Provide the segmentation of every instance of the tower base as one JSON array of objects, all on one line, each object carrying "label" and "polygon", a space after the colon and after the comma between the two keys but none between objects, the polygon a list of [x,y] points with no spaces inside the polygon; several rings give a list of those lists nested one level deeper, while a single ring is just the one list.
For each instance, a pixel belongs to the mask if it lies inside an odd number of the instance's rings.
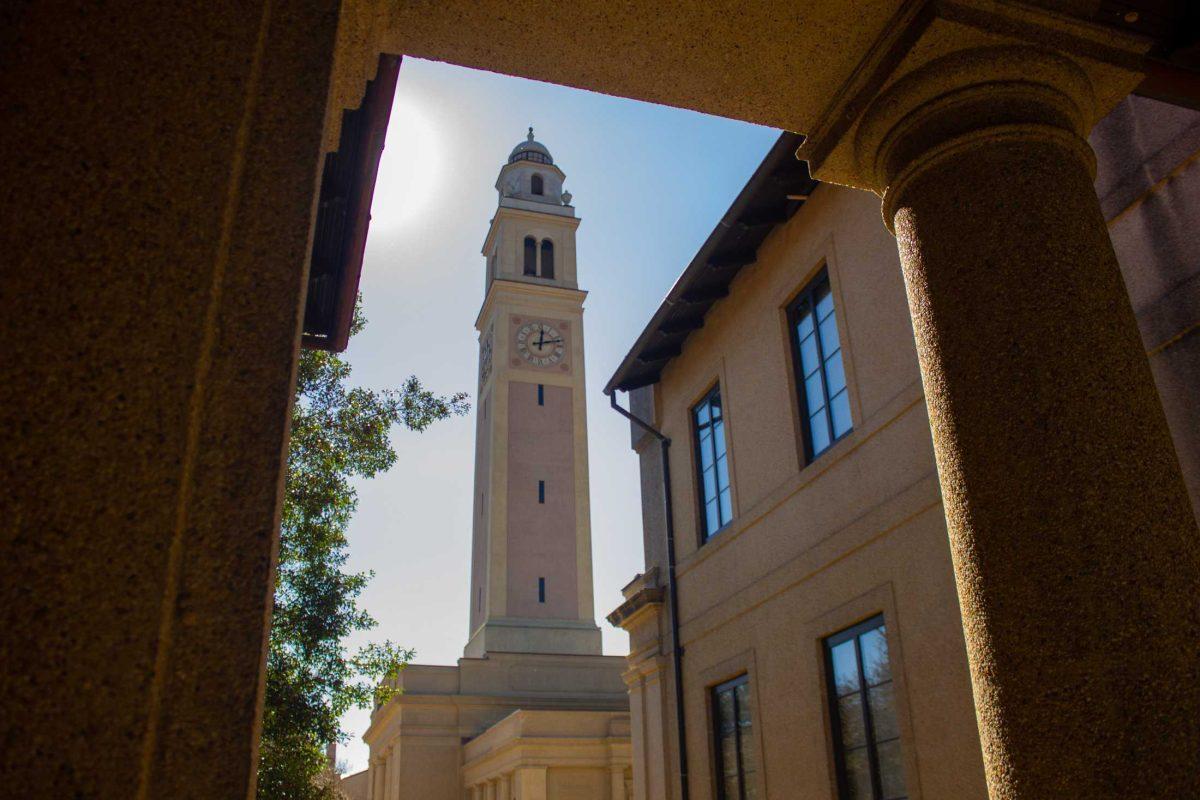
[{"label": "tower base", "polygon": [[631,777],[628,694],[621,676],[626,662],[621,656],[494,653],[485,658],[462,658],[456,666],[411,665],[401,672],[397,683],[403,692],[375,711],[364,738],[371,750],[368,783],[372,800],[458,800],[465,798],[624,800]]},{"label": "tower base", "polygon": [[570,620],[515,618],[492,618],[474,632],[464,650],[464,658],[483,658],[492,653],[563,654],[571,655],[598,656],[602,653],[602,640],[601,631],[595,623],[589,620]]}]

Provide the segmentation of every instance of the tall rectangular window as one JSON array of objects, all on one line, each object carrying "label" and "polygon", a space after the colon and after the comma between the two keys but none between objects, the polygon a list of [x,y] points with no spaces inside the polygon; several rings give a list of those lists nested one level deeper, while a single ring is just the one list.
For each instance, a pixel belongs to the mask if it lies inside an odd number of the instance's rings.
[{"label": "tall rectangular window", "polygon": [[694,433],[696,444],[698,479],[700,490],[703,538],[707,539],[729,523],[732,518],[731,493],[726,451],[725,430],[719,385],[693,408]]},{"label": "tall rectangular window", "polygon": [[828,687],[840,800],[904,800],[907,796],[904,779],[900,738],[884,621],[881,615],[828,638],[825,642]]},{"label": "tall rectangular window", "polygon": [[832,293],[827,272],[823,272],[805,288],[787,310],[793,338],[793,347],[805,441],[806,459],[810,462],[852,429],[849,401]]},{"label": "tall rectangular window", "polygon": [[545,484],[544,480],[538,480],[538,500],[539,504],[545,504]]},{"label": "tall rectangular window", "polygon": [[755,781],[757,762],[750,705],[750,690],[747,674],[713,688],[713,713],[718,790],[717,794],[718,800],[748,800],[757,797]]},{"label": "tall rectangular window", "polygon": [[545,603],[545,577],[539,577],[538,582],[538,591],[539,603]]},{"label": "tall rectangular window", "polygon": [[540,406],[544,406],[544,384],[538,384],[537,389],[537,404]]}]

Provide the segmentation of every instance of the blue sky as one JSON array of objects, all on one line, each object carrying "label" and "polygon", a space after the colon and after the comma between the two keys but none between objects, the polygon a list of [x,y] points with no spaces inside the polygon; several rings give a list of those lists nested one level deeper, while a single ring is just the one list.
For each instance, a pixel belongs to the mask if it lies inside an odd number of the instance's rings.
[{"label": "blue sky", "polygon": [[[479,252],[497,201],[494,182],[509,152],[531,126],[567,176],[565,185],[582,220],[577,236],[579,285],[589,292],[584,316],[596,615],[608,654],[626,654],[628,637],[603,619],[621,601],[620,588],[643,568],[636,455],[628,448],[628,425],[609,408],[601,389],[662,299],[775,140],[777,131],[736,121],[421,60],[404,59],[376,191],[361,285],[368,326],[348,347],[355,383],[376,388],[395,387],[413,373],[437,392],[471,391],[472,415],[437,424],[422,435],[400,430],[392,436],[400,461],[388,474],[359,484],[359,510],[350,528],[351,570],[374,570],[375,578],[360,599],[380,627],[351,643],[388,639],[417,650],[417,663],[454,664],[467,639],[477,337],[473,324],[483,298],[484,261]],[[370,720],[364,711],[349,713],[344,721],[354,740],[338,753],[353,772],[366,767],[367,750],[359,738]]]}]

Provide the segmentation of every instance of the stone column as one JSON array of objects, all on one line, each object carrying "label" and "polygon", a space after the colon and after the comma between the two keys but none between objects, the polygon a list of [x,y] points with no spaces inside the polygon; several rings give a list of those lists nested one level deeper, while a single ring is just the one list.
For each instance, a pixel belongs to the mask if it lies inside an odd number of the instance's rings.
[{"label": "stone column", "polygon": [[514,788],[515,800],[547,800],[547,767],[540,766],[536,767],[520,767],[515,772],[515,783]]},{"label": "stone column", "polygon": [[1196,524],[1093,185],[1093,156],[1084,138],[1097,110],[1088,76],[1071,60],[1043,49],[989,46],[942,57],[896,81],[867,109],[856,139],[857,157],[883,196],[884,218],[897,235],[921,366],[954,561],[991,798],[1200,797],[1200,565]]},{"label": "stone column", "polygon": [[241,798],[253,796],[263,675],[288,421],[338,17],[338,3],[316,0],[287,4],[219,0],[190,7],[129,3],[118,13],[100,13],[93,2],[70,0],[56,4],[24,4],[6,19],[6,59],[0,79],[0,186],[6,200],[0,231],[4,262],[0,399],[0,681],[3,784],[46,797]]},{"label": "stone column", "polygon": [[386,765],[386,758],[382,756],[373,756],[370,761],[369,786],[369,800],[386,800],[386,776],[387,772]]},{"label": "stone column", "polygon": [[626,768],[621,765],[612,765],[609,767],[610,789],[610,794],[611,800],[628,800],[626,792]]},{"label": "stone column", "polygon": [[505,773],[499,778],[498,787],[498,800],[512,800],[512,773]]}]

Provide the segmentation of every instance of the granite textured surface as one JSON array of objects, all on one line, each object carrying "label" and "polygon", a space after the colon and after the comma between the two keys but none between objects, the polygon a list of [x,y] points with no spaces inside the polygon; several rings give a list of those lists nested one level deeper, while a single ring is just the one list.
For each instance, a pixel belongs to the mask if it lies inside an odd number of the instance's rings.
[{"label": "granite textured surface", "polygon": [[1200,706],[1200,540],[1148,362],[1086,162],[1052,114],[1039,115],[1031,104],[1022,131],[991,129],[987,115],[969,145],[925,161],[891,202],[919,353],[956,574],[991,798],[1200,797],[1196,711]]},{"label": "granite textured surface", "polygon": [[231,3],[108,6],[66,1],[12,8],[0,86],[3,219],[3,376],[0,386],[0,548],[0,696],[4,697],[0,770],[4,783],[24,797],[244,798],[253,781],[261,678],[286,434],[337,3]]}]

